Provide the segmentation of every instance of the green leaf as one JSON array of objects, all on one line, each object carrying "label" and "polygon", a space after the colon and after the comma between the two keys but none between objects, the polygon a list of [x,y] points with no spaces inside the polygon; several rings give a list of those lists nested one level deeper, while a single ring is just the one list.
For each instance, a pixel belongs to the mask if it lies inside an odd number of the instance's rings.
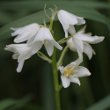
[{"label": "green leaf", "polygon": [[[109,18],[105,17],[104,15],[98,12],[97,10],[94,9],[91,9],[91,8],[82,8],[81,6],[79,9],[78,8],[74,8],[74,9],[70,7],[68,7],[64,9],[67,10],[79,16],[81,16],[87,19],[94,20],[94,21],[98,21],[98,22],[104,23],[104,24],[107,24],[107,21],[110,21]],[[106,20],[108,20],[106,21]],[[73,10],[72,10],[73,9]]]},{"label": "green leaf", "polygon": [[[50,20],[46,18],[45,18],[44,11],[39,11],[39,12],[32,14],[23,18],[17,20],[13,22],[6,25],[0,29],[0,41],[11,37],[9,33],[11,32],[10,28],[13,27],[20,27],[26,25],[30,23],[36,22],[37,23],[43,23],[45,19],[46,23],[48,21]],[[48,14],[48,9],[47,12]]]},{"label": "green leaf", "polygon": [[52,6],[53,6],[53,4],[60,6],[66,7],[70,6],[68,7],[86,7],[97,8],[101,8],[110,9],[110,3],[103,2],[93,1],[80,1],[82,0],[78,1],[37,1],[31,0],[33,1],[15,1],[9,2],[11,1],[1,2],[0,5],[0,10],[6,9],[4,10],[8,9],[21,10],[25,8],[28,10],[33,9],[38,10],[43,8],[46,3],[49,7]]},{"label": "green leaf", "polygon": [[86,110],[105,110],[110,107],[110,95],[100,101],[89,108]]},{"label": "green leaf", "polygon": [[10,106],[11,106],[16,103],[15,102],[13,99],[6,99],[0,102],[0,110],[3,110]]},{"label": "green leaf", "polygon": [[[0,29],[0,41],[4,40],[5,39],[10,38],[10,33],[9,35],[10,31],[10,27],[18,27],[26,25],[30,23],[36,22],[38,23],[42,23],[44,22],[44,18],[47,23],[49,20],[46,16],[45,18],[44,11],[40,11],[36,13],[25,17],[11,23],[6,25]],[[71,6],[66,7],[62,6],[61,7],[59,6],[60,9],[62,7],[62,8],[71,12],[79,16],[81,16],[88,19],[100,22],[106,24],[108,26],[110,25],[108,25],[110,22],[109,18],[106,17],[94,9],[81,7],[80,8],[78,7],[69,7]],[[50,10],[47,10],[48,15],[50,16],[51,12],[50,14]]]},{"label": "green leaf", "polygon": [[13,110],[24,107],[32,98],[31,96],[28,96],[21,99],[17,100],[14,101],[16,102],[11,108],[11,110]]},{"label": "green leaf", "polygon": [[27,104],[31,99],[31,98],[32,97],[28,96],[26,97],[25,97],[21,99],[17,100],[13,99],[6,99],[0,102],[0,110],[5,110],[5,109],[10,107],[13,108],[20,108]]}]

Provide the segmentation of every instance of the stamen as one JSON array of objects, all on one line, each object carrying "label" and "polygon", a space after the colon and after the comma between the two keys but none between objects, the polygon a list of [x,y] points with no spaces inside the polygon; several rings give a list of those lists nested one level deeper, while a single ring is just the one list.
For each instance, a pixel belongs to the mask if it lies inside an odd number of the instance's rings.
[{"label": "stamen", "polygon": [[74,68],[69,66],[65,68],[64,69],[64,76],[69,77],[74,74]]}]

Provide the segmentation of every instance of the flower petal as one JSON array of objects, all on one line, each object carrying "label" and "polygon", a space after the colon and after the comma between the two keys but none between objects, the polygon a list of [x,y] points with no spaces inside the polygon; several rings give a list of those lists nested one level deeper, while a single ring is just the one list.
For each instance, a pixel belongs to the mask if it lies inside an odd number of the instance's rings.
[{"label": "flower petal", "polygon": [[51,42],[57,49],[62,50],[62,48],[55,40],[51,40]]},{"label": "flower petal", "polygon": [[19,73],[19,71],[20,73],[22,69],[24,64],[24,61],[20,61],[19,63],[18,61],[18,66],[16,71]]},{"label": "flower petal", "polygon": [[73,76],[71,76],[70,79],[70,81],[79,85],[80,87],[80,80],[77,78]]},{"label": "flower petal", "polygon": [[76,24],[79,25],[87,23],[86,22],[83,17],[79,17],[77,16],[78,23]]},{"label": "flower petal", "polygon": [[16,53],[15,52],[12,56],[13,59],[18,59],[19,55]]},{"label": "flower petal", "polygon": [[64,10],[60,10],[60,12],[59,10],[57,16],[58,14],[58,18],[60,22],[61,23],[65,33],[65,37],[67,38],[68,37],[68,33],[69,25],[73,25],[77,24],[78,20],[77,22],[76,16]]},{"label": "flower petal", "polygon": [[16,37],[15,37],[14,42],[17,43],[23,42],[28,40],[33,37],[35,37],[35,36],[37,33],[40,27],[38,24],[34,23],[32,23],[32,24],[24,26],[25,27],[15,28],[10,28],[14,31],[11,35],[13,36],[18,36]]},{"label": "flower petal", "polygon": [[34,54],[38,52],[42,47],[43,44],[42,41],[37,41],[39,42],[36,42],[32,44],[30,44],[31,50],[32,48],[32,53]]},{"label": "flower petal", "polygon": [[25,51],[29,50],[29,48],[27,44],[25,43],[21,43],[23,44],[11,44],[6,46],[5,49],[5,50],[9,50],[8,51],[21,54],[22,53]]},{"label": "flower petal", "polygon": [[92,36],[89,34],[81,33],[83,34],[79,33],[81,34],[76,34],[75,37],[83,41],[85,41],[92,44],[96,44],[103,41],[104,39],[104,37]]},{"label": "flower petal", "polygon": [[6,47],[4,49],[8,51],[13,52],[15,53],[15,49],[13,48],[14,44],[9,44],[11,45],[6,45]]},{"label": "flower petal", "polygon": [[30,46],[27,45],[27,43],[24,43],[20,44],[11,44],[6,46],[5,50],[7,50],[15,53],[12,55],[13,60],[14,59],[17,59],[18,61],[18,63],[17,72],[21,72],[23,65],[25,60],[29,58],[34,54]]},{"label": "flower petal", "polygon": [[52,43],[50,42],[52,41],[45,41],[44,44],[45,47],[49,56],[51,56],[53,54],[53,50],[54,48]]},{"label": "flower petal", "polygon": [[14,40],[14,43],[18,43],[23,42],[27,40],[27,38],[32,37],[27,33],[23,33],[22,35],[18,35]]},{"label": "flower petal", "polygon": [[70,38],[67,42],[67,44],[70,49],[70,50],[75,51],[77,51],[78,55],[78,59],[75,61],[73,63],[78,66],[81,62],[82,64],[83,58],[83,51],[81,50],[80,52],[80,49],[76,46],[78,45],[75,45],[74,41],[73,41],[75,38],[72,40],[72,38]]},{"label": "flower petal", "polygon": [[58,69],[60,70],[61,74],[64,74],[64,66],[59,66]]},{"label": "flower petal", "polygon": [[75,71],[74,77],[81,77],[90,76],[91,74],[88,69],[82,66],[78,66]]},{"label": "flower petal", "polygon": [[73,43],[75,46],[77,51],[81,52],[82,54],[83,52],[83,41],[81,41],[81,40],[74,37],[72,39]]},{"label": "flower petal", "polygon": [[64,26],[63,30],[64,28],[65,37],[68,38],[68,28],[67,30]]},{"label": "flower petal", "polygon": [[67,39],[67,44],[70,50],[75,51],[76,51],[76,47],[74,43],[73,42],[73,41],[71,37],[68,41]]},{"label": "flower petal", "polygon": [[68,24],[69,27],[69,25],[73,25],[77,24],[78,20],[77,22],[77,16],[71,13],[64,10],[60,10],[59,12],[58,10],[58,17],[59,21],[63,24]]},{"label": "flower petal", "polygon": [[33,55],[32,51],[27,51],[23,53],[18,57],[18,62],[24,60],[28,59]]},{"label": "flower petal", "polygon": [[61,79],[63,87],[65,88],[69,87],[70,83],[70,82],[69,78],[64,77],[66,76],[61,75]]},{"label": "flower petal", "polygon": [[70,63],[72,66],[73,64],[75,68],[76,67],[80,65],[83,61],[83,55],[81,54],[75,61]]},{"label": "flower petal", "polygon": [[41,27],[38,32],[34,39],[33,40],[30,44],[32,44],[36,42],[41,41],[44,43],[45,40],[50,40],[48,41],[53,40],[53,37],[49,29],[45,27]]},{"label": "flower petal", "polygon": [[87,58],[91,59],[93,54],[95,54],[95,52],[92,48],[88,43],[84,42],[84,53],[89,57]]},{"label": "flower petal", "polygon": [[72,36],[76,33],[75,27],[72,25],[70,25],[68,31]]},{"label": "flower petal", "polygon": [[72,41],[73,39],[73,43],[75,46],[73,47],[75,47],[78,54],[78,58],[79,57],[76,61],[78,66],[83,60],[83,53],[84,49],[83,51],[84,47],[83,41],[80,40],[74,37],[73,38]]},{"label": "flower petal", "polygon": [[32,44],[36,36],[31,38],[27,41],[28,46],[29,45]]}]

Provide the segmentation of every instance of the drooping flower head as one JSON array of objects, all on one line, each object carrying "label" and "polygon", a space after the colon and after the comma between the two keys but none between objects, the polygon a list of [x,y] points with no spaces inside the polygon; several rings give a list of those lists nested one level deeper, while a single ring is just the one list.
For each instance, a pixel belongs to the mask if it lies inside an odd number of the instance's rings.
[{"label": "drooping flower head", "polygon": [[61,23],[65,33],[65,37],[68,37],[68,30],[70,26],[78,25],[85,24],[85,19],[84,21],[83,17],[80,17],[73,14],[64,10],[59,10],[57,14],[58,16],[58,18],[60,22]]},{"label": "drooping flower head", "polygon": [[33,23],[31,24],[23,27],[17,28],[11,28],[14,32],[10,35],[15,36],[16,36],[14,40],[15,43],[21,43],[19,42],[29,41],[29,40],[34,38],[38,31],[40,27],[37,23]]},{"label": "drooping flower head", "polygon": [[68,40],[67,43],[68,47],[73,51],[77,51],[78,53],[78,55],[82,56],[84,55],[80,55],[84,53],[89,57],[87,58],[91,59],[93,54],[95,54],[95,52],[92,48],[90,44],[96,44],[102,42],[104,39],[104,37],[100,36],[95,36],[97,35],[93,36],[89,33],[90,34],[85,33],[85,28],[82,29],[78,32],[74,33],[74,35],[71,34],[73,33],[70,33],[73,37]]},{"label": "drooping flower head", "polygon": [[53,54],[54,46],[58,49],[61,50],[62,48],[54,39],[49,29],[45,27],[41,27],[38,32],[34,39],[28,44],[31,46],[32,46],[33,52],[34,53],[35,53],[41,49],[43,45],[43,43],[45,47],[49,56],[51,56]]},{"label": "drooping flower head", "polygon": [[24,44],[11,44],[6,46],[5,49],[6,50],[14,53],[12,56],[13,59],[17,59],[18,63],[17,72],[21,72],[22,69],[24,64],[25,60],[30,58],[33,54],[31,50],[32,50],[27,44],[23,43]]},{"label": "drooping flower head", "polygon": [[79,63],[75,61],[76,62],[73,62],[64,67],[65,66],[60,66],[59,69],[61,73],[61,79],[63,87],[65,88],[69,87],[71,82],[74,83],[78,84],[79,85],[80,85],[80,81],[79,78],[81,77],[90,76],[91,74],[88,69],[82,66],[79,66]]}]

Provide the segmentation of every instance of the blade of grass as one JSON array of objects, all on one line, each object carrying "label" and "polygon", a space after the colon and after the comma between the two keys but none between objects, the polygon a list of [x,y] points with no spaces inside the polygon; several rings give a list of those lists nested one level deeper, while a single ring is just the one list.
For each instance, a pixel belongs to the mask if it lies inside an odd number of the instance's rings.
[{"label": "blade of grass", "polygon": [[33,1],[35,0],[29,1],[25,1],[25,0],[23,1],[14,1],[10,2],[10,1],[1,2],[0,7],[0,9],[3,9],[1,10],[6,9],[10,9],[21,10],[25,8],[30,9],[34,9],[38,10],[43,8],[45,4],[49,5],[50,6],[54,4],[57,5],[66,7],[68,6],[73,7],[77,6],[78,7],[86,7],[97,8],[110,9],[110,3],[103,2],[93,1],[80,1],[82,0],[78,1],[68,1],[70,2],[66,1]]},{"label": "blade of grass", "polygon": [[[6,25],[0,29],[0,41],[5,39],[10,38],[10,34],[9,33],[11,32],[10,28],[13,27],[20,27],[26,25],[30,23],[36,22],[37,23],[43,23],[44,21],[44,17],[45,19],[46,23],[47,21],[48,23],[49,19],[45,18],[44,12],[42,11],[40,11],[36,13],[30,15],[17,20]],[[48,10],[47,11],[48,13]]]},{"label": "blade of grass", "polygon": [[[44,12],[42,11],[40,11],[36,13],[25,17],[18,20],[9,24],[8,24],[0,29],[0,41],[5,39],[9,38],[10,28],[11,27],[18,27],[26,25],[33,22],[42,23],[44,22]],[[88,19],[100,22],[106,24],[108,27],[110,22],[109,18],[108,18],[101,14],[97,11],[94,9],[89,8],[85,8],[79,7],[81,8],[76,7],[72,8],[74,7],[66,7],[63,9],[65,9],[69,11],[76,14],[77,15],[82,16]],[[47,22],[50,20],[46,18],[45,17],[45,22]],[[47,10],[47,12],[50,16],[51,13],[48,13],[51,11]],[[60,6],[59,8],[61,8]]]},{"label": "blade of grass", "polygon": [[85,110],[106,110],[109,106],[110,108],[110,95],[106,97],[92,106],[89,108]]},{"label": "blade of grass", "polygon": [[10,107],[13,108],[20,108],[27,104],[31,99],[33,97],[28,96],[26,97],[25,97],[21,99],[17,100],[13,99],[6,99],[0,102],[0,110],[5,110],[5,109]]}]

